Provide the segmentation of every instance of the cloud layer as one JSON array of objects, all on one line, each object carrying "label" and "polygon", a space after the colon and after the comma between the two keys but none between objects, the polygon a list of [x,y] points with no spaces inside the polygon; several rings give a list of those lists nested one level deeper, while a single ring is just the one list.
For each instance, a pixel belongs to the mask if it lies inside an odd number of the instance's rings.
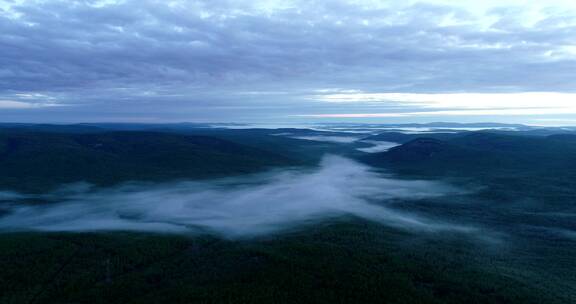
[{"label": "cloud layer", "polygon": [[[344,0],[330,1],[126,0],[15,0],[0,4],[0,120],[113,120],[136,121],[297,119],[295,115],[422,112],[410,99],[389,99],[384,103],[336,104],[324,101],[335,92],[360,92],[364,94],[538,92],[575,93],[576,49],[576,5],[569,1],[468,1],[365,1]],[[455,107],[451,102],[433,111],[448,111],[463,108],[475,108],[475,102],[463,95]],[[480,112],[475,115],[493,115]]]},{"label": "cloud layer", "polygon": [[386,202],[393,199],[416,199],[458,193],[462,191],[438,182],[399,180],[386,177],[350,160],[334,156],[325,157],[320,168],[313,171],[300,171],[266,174],[246,179],[230,179],[203,183],[191,182],[156,185],[127,185],[111,189],[93,191],[88,188],[65,188],[44,197],[57,202],[41,205],[26,205],[19,203],[17,194],[4,192],[0,198],[14,203],[5,206],[6,215],[0,218],[0,231],[38,230],[47,231],[78,231],[125,230],[185,233],[195,233],[208,232],[230,237],[243,237],[273,233],[333,217],[354,216],[395,227],[423,231],[451,230],[464,231],[469,229],[445,224],[394,210],[386,206]]}]

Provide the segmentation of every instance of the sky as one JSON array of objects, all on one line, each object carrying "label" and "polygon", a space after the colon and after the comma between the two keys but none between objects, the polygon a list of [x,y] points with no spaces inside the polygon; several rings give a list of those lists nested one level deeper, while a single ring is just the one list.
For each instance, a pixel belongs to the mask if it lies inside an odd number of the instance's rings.
[{"label": "sky", "polygon": [[453,0],[394,0],[386,1],[364,0],[282,0],[0,0],[0,122],[40,122],[63,123],[86,122],[259,122],[263,123],[344,122],[387,123],[445,121],[473,122],[488,121],[552,125],[576,125],[576,0]]}]

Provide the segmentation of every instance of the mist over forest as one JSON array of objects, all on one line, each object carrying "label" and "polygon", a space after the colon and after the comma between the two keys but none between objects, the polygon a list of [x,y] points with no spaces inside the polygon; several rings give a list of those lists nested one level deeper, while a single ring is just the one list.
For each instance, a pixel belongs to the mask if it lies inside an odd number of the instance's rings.
[{"label": "mist over forest", "polygon": [[337,304],[574,304],[576,295],[576,0],[0,0],[0,304],[230,304],[322,303]]},{"label": "mist over forest", "polygon": [[[9,291],[2,299],[9,303],[32,298],[44,301],[125,301],[153,287],[157,290],[136,298],[138,302],[154,302],[169,299],[199,299],[218,302],[245,297],[249,302],[268,301],[276,296],[287,300],[297,293],[307,294],[302,301],[333,301],[341,297],[369,302],[392,301],[417,301],[423,303],[461,303],[462,299],[491,304],[496,298],[511,303],[569,303],[574,296],[573,261],[576,239],[573,169],[576,164],[576,129],[494,125],[483,130],[424,126],[351,126],[329,125],[304,128],[247,128],[197,125],[66,125],[4,124],[0,136],[0,164],[7,173],[0,177],[0,235],[4,273],[0,277]],[[335,287],[343,276],[348,278],[346,286]],[[204,295],[210,289],[217,294]]]}]

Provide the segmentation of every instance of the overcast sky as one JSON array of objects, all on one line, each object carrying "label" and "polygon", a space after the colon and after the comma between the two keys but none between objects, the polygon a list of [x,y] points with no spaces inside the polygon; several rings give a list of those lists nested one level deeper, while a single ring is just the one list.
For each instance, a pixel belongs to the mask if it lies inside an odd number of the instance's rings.
[{"label": "overcast sky", "polygon": [[576,124],[576,0],[436,0],[414,1],[326,0],[322,1],[196,0],[0,0],[0,121],[9,122],[277,122],[355,122],[504,121],[540,124]]}]

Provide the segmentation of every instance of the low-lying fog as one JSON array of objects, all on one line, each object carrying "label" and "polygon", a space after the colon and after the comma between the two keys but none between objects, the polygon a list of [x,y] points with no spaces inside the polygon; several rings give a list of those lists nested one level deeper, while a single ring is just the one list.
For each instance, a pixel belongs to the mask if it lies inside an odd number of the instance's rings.
[{"label": "low-lying fog", "polygon": [[0,231],[24,230],[69,231],[126,230],[169,232],[199,231],[215,233],[230,237],[238,237],[265,234],[324,219],[342,216],[354,216],[400,228],[429,230],[446,229],[464,229],[429,220],[387,207],[387,201],[398,198],[413,199],[439,196],[456,193],[461,191],[440,182],[394,179],[351,160],[335,156],[327,156],[317,169],[283,171],[249,176],[244,178],[224,179],[205,182],[184,182],[160,184],[129,184],[107,189],[91,189],[87,187],[68,187],[40,197],[56,203],[27,205],[18,194],[5,192],[1,197],[6,214],[0,218]]},{"label": "low-lying fog", "polygon": [[381,141],[363,140],[359,142],[371,144],[373,145],[371,147],[363,148],[358,148],[357,150],[368,153],[376,153],[385,152],[389,150],[394,147],[398,146],[401,144],[391,142]]},{"label": "low-lying fog", "polygon": [[289,133],[285,134],[275,134],[278,136],[285,136],[296,139],[336,143],[343,144],[350,144],[355,143],[368,144],[372,146],[364,148],[357,148],[357,150],[367,153],[376,153],[385,152],[392,148],[401,145],[393,142],[370,140],[364,140],[362,136],[345,136],[323,135],[296,136]]}]

